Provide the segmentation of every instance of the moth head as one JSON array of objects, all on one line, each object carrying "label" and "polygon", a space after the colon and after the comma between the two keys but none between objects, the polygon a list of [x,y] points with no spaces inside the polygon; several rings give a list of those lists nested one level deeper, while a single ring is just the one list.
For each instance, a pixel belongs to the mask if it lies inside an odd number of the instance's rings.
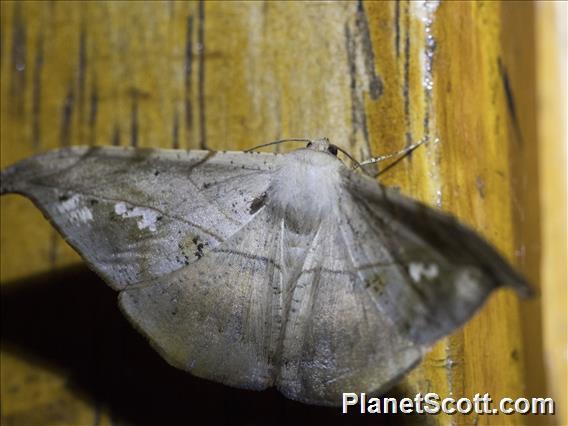
[{"label": "moth head", "polygon": [[307,143],[306,148],[315,151],[326,152],[336,157],[338,152],[338,147],[335,145],[330,143],[329,139],[327,137],[324,137],[311,140]]},{"label": "moth head", "polygon": [[335,145],[330,143],[329,139],[325,137],[321,137],[323,138],[312,139],[307,142],[306,148],[313,151],[326,153],[338,159],[338,152],[342,153],[351,161],[354,166],[354,168],[359,167],[359,163],[345,150]]}]

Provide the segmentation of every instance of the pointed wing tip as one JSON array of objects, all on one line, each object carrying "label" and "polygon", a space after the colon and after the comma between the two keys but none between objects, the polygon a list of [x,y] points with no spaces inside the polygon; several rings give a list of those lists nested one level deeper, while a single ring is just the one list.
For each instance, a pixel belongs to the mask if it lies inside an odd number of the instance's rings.
[{"label": "pointed wing tip", "polygon": [[509,287],[515,290],[520,298],[527,299],[538,295],[534,285],[533,286],[522,273],[502,256],[493,248],[493,255],[489,257],[488,263],[491,269],[491,273],[497,285]]},{"label": "pointed wing tip", "polygon": [[24,158],[6,167],[0,171],[0,195],[12,193],[25,193],[30,179],[40,177],[44,174],[52,170],[56,170],[59,164],[62,168],[77,160],[80,156],[97,147],[73,146],[71,147],[57,148],[43,153]]},{"label": "pointed wing tip", "polygon": [[524,280],[521,282],[517,282],[512,286],[517,293],[521,298],[526,299],[532,298],[538,295],[538,292],[529,283]]},{"label": "pointed wing tip", "polygon": [[502,281],[508,286],[514,289],[519,296],[524,299],[528,299],[537,296],[538,294],[533,285],[530,284],[521,274],[516,271],[511,269],[508,274],[504,277]]},{"label": "pointed wing tip", "polygon": [[14,166],[10,166],[0,171],[0,195],[2,195],[16,192],[17,174]]}]

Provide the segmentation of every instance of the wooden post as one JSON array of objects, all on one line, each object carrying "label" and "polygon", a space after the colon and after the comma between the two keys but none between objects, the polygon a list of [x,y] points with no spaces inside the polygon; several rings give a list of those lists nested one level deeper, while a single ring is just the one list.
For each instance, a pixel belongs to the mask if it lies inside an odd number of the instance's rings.
[{"label": "wooden post", "polygon": [[[360,159],[399,150],[425,137],[429,142],[382,175],[382,182],[453,214],[482,233],[537,285],[539,280],[539,195],[536,123],[534,117],[535,88],[532,3],[508,5],[497,2],[358,2],[340,3],[284,2],[196,2],[1,2],[1,165],[59,146],[86,144],[239,150],[282,137],[327,137]],[[44,424],[173,423],[201,417],[212,422],[263,419],[260,423],[341,420],[340,410],[302,406],[272,393],[247,393],[193,379],[166,366],[125,323],[114,307],[113,297],[93,275],[75,266],[80,260],[28,201],[15,197],[2,198],[1,231],[2,331],[1,378],[2,424]],[[488,393],[495,400],[544,392],[540,317],[523,344],[519,302],[511,291],[499,291],[465,327],[437,344],[422,364],[394,389],[393,396],[428,392],[457,397]],[[524,416],[396,416],[400,424],[520,424],[533,422]],[[86,297],[68,282],[86,280]],[[381,425],[386,417],[349,420]],[[524,374],[526,360],[534,374]],[[49,316],[69,318],[61,324]],[[540,315],[538,300],[531,311]],[[45,309],[52,302],[59,310]]]},{"label": "wooden post", "polygon": [[568,138],[567,117],[567,52],[566,37],[568,14],[568,4],[564,2],[540,2],[536,4],[537,52],[536,59],[537,85],[539,155],[542,245],[541,282],[543,310],[543,321],[544,355],[548,385],[547,393],[558,402],[557,416],[555,420],[557,424],[568,424],[568,277],[567,258],[568,212],[567,208],[568,188],[567,165]]}]

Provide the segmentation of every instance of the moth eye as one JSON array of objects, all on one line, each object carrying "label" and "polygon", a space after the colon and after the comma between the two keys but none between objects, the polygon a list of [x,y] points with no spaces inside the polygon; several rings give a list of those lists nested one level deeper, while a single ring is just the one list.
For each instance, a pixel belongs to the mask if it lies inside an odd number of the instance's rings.
[{"label": "moth eye", "polygon": [[327,151],[331,154],[335,156],[337,156],[338,150],[337,146],[333,145],[329,145],[329,148],[328,146]]},{"label": "moth eye", "polygon": [[306,146],[306,148],[310,148],[308,147],[312,146],[312,142],[308,142]]}]

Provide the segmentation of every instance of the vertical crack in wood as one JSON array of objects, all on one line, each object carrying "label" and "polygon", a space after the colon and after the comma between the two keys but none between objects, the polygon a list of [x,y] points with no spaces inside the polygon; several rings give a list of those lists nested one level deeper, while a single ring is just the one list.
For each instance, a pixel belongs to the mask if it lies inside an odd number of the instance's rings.
[{"label": "vertical crack in wood", "polygon": [[357,113],[358,109],[358,100],[356,94],[356,66],[354,54],[354,43],[348,23],[345,23],[345,39],[349,74],[351,105],[351,123],[350,146],[354,148],[356,140],[356,134],[358,127],[358,122],[359,118]]},{"label": "vertical crack in wood", "polygon": [[113,129],[113,132],[111,138],[111,145],[114,146],[120,146],[121,142],[121,135],[120,126],[116,122]]},{"label": "vertical crack in wood", "polygon": [[501,79],[506,100],[507,108],[514,130],[516,138],[519,144],[523,144],[522,134],[520,124],[518,118],[517,109],[515,99],[511,85],[509,75],[507,70],[502,61],[501,57],[498,57],[498,66]]},{"label": "vertical crack in wood", "polygon": [[177,109],[174,112],[172,128],[172,148],[174,149],[178,149],[180,148],[179,139],[179,121]]},{"label": "vertical crack in wood", "polygon": [[395,3],[394,23],[395,33],[395,50],[397,58],[399,58],[400,54],[400,1],[396,0]]},{"label": "vertical crack in wood", "polygon": [[78,62],[77,69],[77,82],[79,123],[82,124],[83,122],[83,117],[85,94],[85,86],[87,67],[86,34],[83,23],[81,26],[79,37]]},{"label": "vertical crack in wood", "polygon": [[187,16],[186,33],[185,57],[184,68],[184,114],[185,124],[186,144],[186,148],[190,148],[193,131],[193,116],[192,93],[193,56],[193,15]]},{"label": "vertical crack in wood", "polygon": [[205,37],[204,33],[205,19],[204,0],[200,0],[198,8],[198,59],[199,57],[198,66],[198,92],[199,114],[199,124],[200,128],[199,141],[199,147],[202,149],[207,149],[206,128],[205,95],[205,64],[204,60],[205,50]]},{"label": "vertical crack in wood", "polygon": [[96,128],[98,113],[98,107],[99,99],[97,77],[94,73],[91,89],[90,100],[89,104],[90,104],[88,124],[89,124],[89,144],[93,146],[96,142]]},{"label": "vertical crack in wood", "polygon": [[358,133],[362,137],[365,147],[359,155],[363,158],[371,157],[371,150],[365,105],[365,92],[369,93],[371,99],[375,101],[381,96],[383,88],[382,80],[375,70],[375,60],[368,22],[363,3],[358,1],[353,23],[349,19],[344,26],[345,42],[349,75],[351,106],[351,133],[349,139],[352,149],[357,145]]},{"label": "vertical crack in wood", "polygon": [[40,122],[41,118],[41,97],[42,91],[41,78],[44,60],[44,46],[43,33],[40,31],[37,41],[37,48],[34,63],[32,86],[32,147],[35,152],[41,147],[41,126]]},{"label": "vertical crack in wood", "polygon": [[10,93],[14,103],[17,111],[19,115],[24,113],[24,109],[26,81],[26,56],[27,50],[26,39],[26,28],[22,18],[20,2],[14,2],[14,20],[12,32],[12,46],[11,57],[12,67]]},{"label": "vertical crack in wood", "polygon": [[130,146],[134,147],[138,147],[139,141],[139,133],[138,104],[138,91],[134,90],[132,93],[131,119],[131,131]]},{"label": "vertical crack in wood", "polygon": [[63,102],[61,115],[60,138],[60,146],[70,146],[71,127],[74,107],[75,101],[75,95],[73,86],[73,82],[69,82],[68,90]]},{"label": "vertical crack in wood", "polygon": [[410,116],[410,52],[411,48],[410,39],[410,14],[409,7],[407,4],[404,10],[405,17],[404,51],[403,74],[403,84],[402,88],[404,116],[406,131],[405,133],[406,137],[406,145],[407,147],[411,145],[413,140],[413,135]]},{"label": "vertical crack in wood", "polygon": [[0,26],[0,67],[1,69],[1,65],[5,63],[5,61],[4,54],[6,50],[4,46],[4,41],[6,38],[5,31],[5,26],[1,25]]},{"label": "vertical crack in wood", "polygon": [[366,12],[362,1],[359,0],[356,16],[357,37],[360,38],[361,50],[363,57],[365,67],[365,71],[368,79],[368,90],[372,100],[376,100],[381,96],[383,89],[383,84],[379,76],[376,71],[376,62],[372,44],[369,26]]}]

